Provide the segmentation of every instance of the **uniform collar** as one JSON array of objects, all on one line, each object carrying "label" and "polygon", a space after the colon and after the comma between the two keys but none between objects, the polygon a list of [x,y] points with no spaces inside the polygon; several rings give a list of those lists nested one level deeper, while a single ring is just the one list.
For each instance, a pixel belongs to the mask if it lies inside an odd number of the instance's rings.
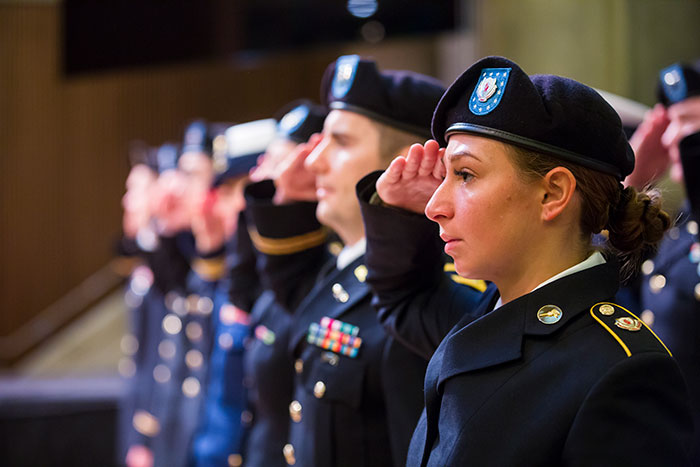
[{"label": "uniform collar", "polygon": [[[593,304],[613,298],[619,286],[618,265],[614,260],[568,274],[490,312],[475,321],[456,326],[455,330],[442,344],[444,354],[438,384],[457,374],[488,367],[520,358],[522,354],[522,343],[525,335],[543,336],[555,333],[582,313],[587,311]],[[537,319],[537,310],[546,305],[555,305],[562,310],[562,318],[556,324],[544,324]],[[497,296],[497,290],[492,283],[482,305],[487,309]]]},{"label": "uniform collar", "polygon": [[366,238],[363,238],[354,244],[350,246],[345,246],[338,255],[337,259],[336,266],[338,270],[342,270],[354,261],[361,256],[365,254],[366,250]]},{"label": "uniform collar", "polygon": [[[600,264],[604,264],[606,261],[602,254],[598,251],[596,251],[587,258],[581,262],[557,274],[546,280],[534,288],[533,291],[564,277]],[[501,308],[502,304],[500,296],[494,308]]]}]

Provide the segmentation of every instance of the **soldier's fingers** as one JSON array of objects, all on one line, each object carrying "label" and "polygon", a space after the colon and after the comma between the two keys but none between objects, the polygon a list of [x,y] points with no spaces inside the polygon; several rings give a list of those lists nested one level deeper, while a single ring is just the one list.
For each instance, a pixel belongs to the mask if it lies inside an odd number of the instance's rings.
[{"label": "soldier's fingers", "polygon": [[315,133],[313,134],[312,134],[307,143],[310,147],[310,151],[314,149],[321,141],[323,137],[322,133]]},{"label": "soldier's fingers", "polygon": [[444,163],[444,157],[445,149],[441,148],[438,152],[438,156],[435,163],[433,171],[433,177],[439,180],[443,180],[446,174],[446,169]]},{"label": "soldier's fingers", "polygon": [[418,173],[423,157],[424,150],[422,144],[413,144],[410,148],[406,157],[406,163],[402,175],[404,179],[411,179],[415,177]]},{"label": "soldier's fingers", "polygon": [[419,176],[427,176],[431,174],[437,161],[439,150],[439,145],[433,140],[429,140],[424,146],[424,154],[421,163],[419,171]]},{"label": "soldier's fingers", "polygon": [[385,182],[392,184],[398,183],[401,179],[402,175],[405,171],[405,167],[407,163],[406,158],[402,156],[399,156],[392,161],[390,165],[381,177],[383,177]]}]

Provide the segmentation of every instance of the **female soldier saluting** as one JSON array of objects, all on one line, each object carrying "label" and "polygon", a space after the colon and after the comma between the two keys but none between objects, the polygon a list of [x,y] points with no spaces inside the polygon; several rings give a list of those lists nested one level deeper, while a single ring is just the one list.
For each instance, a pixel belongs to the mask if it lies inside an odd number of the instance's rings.
[{"label": "female soldier saluting", "polygon": [[[425,408],[411,441],[407,465],[520,465],[685,465],[692,429],[682,377],[666,346],[633,314],[613,302],[619,285],[618,254],[627,268],[641,247],[656,244],[671,222],[654,195],[621,188],[620,182],[634,167],[634,157],[621,128],[619,117],[595,91],[573,80],[550,75],[530,76],[506,58],[488,57],[467,69],[443,95],[432,121],[434,141],[412,147],[406,158],[397,158],[376,184],[371,175],[358,184],[366,226],[368,278],[382,322],[407,344],[431,358],[425,378]],[[438,224],[445,251],[453,257],[458,274],[493,282],[476,311],[461,307],[439,270],[440,244],[435,225],[406,210],[424,214]],[[591,236],[603,229],[609,230],[609,249],[603,254],[591,245]],[[388,209],[382,203],[405,209]]]}]

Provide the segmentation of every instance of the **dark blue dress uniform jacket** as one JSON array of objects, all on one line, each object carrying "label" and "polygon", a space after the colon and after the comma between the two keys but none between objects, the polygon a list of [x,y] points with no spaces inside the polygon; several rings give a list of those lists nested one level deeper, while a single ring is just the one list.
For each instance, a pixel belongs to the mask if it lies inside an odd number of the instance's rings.
[{"label": "dark blue dress uniform jacket", "polygon": [[[693,245],[699,243],[698,224],[700,217],[700,132],[682,139],[680,146],[688,201],[685,205],[676,226],[669,231],[660,245],[657,256],[644,264],[641,286],[640,307],[644,311],[642,316],[672,351],[680,366],[689,388],[695,426],[700,428],[700,271],[700,250],[692,254]],[[696,465],[700,465],[700,435],[695,437],[693,458]]]},{"label": "dark blue dress uniform jacket", "polygon": [[[607,263],[567,276],[492,311],[499,294],[492,284],[479,307],[471,310],[451,290],[443,275],[435,274],[440,253],[436,225],[423,217],[368,203],[377,176],[361,181],[357,191],[362,199],[368,242],[367,265],[381,320],[390,326],[396,334],[431,356],[425,379],[425,408],[411,441],[407,466],[487,465],[492,466],[592,465],[629,466],[688,465],[687,448],[693,431],[681,371],[662,343],[645,327],[637,332],[620,329],[613,324],[617,318],[632,318],[630,313],[613,303],[618,286],[617,264]],[[561,320],[552,325],[539,322],[536,312],[545,305],[557,305],[563,312]]]},{"label": "dark blue dress uniform jacket", "polygon": [[[258,277],[255,268],[255,254],[246,230],[245,218],[241,214],[238,221],[238,231],[225,247],[226,256],[223,268],[211,267],[195,267],[196,271],[206,276],[207,269],[215,273],[219,268],[225,277],[217,281],[214,296],[213,331],[208,373],[209,377],[199,429],[193,444],[194,466],[203,467],[227,465],[233,467],[243,464],[243,451],[250,415],[247,411],[247,392],[243,386],[244,376],[243,360],[250,330],[250,308],[259,295]],[[237,291],[233,302],[231,291]]]},{"label": "dark blue dress uniform jacket", "polygon": [[256,302],[251,312],[251,326],[252,334],[244,356],[244,379],[248,392],[248,409],[252,415],[252,421],[247,438],[245,453],[245,465],[249,467],[263,467],[286,466],[283,449],[288,439],[289,419],[289,404],[292,399],[294,374],[293,365],[287,351],[288,345],[288,335],[291,318],[275,301],[273,291],[265,291]]},{"label": "dark blue dress uniform jacket", "polygon": [[132,422],[127,436],[129,447],[138,444],[148,447],[153,453],[155,466],[169,466],[184,465],[187,461],[187,446],[183,449],[172,449],[179,434],[177,402],[181,395],[182,376],[185,354],[185,331],[182,320],[188,313],[186,284],[192,247],[192,236],[185,232],[171,237],[161,237],[157,248],[151,252],[141,252],[152,273],[152,284],[146,291],[138,287],[142,295],[134,322],[138,322],[138,328],[134,328],[137,353],[133,356],[137,371],[131,381],[132,387],[129,391],[133,400],[124,416]]},{"label": "dark blue dress uniform jacket", "polygon": [[[293,308],[308,290],[307,285],[298,283],[298,278],[308,276],[308,267],[324,256],[326,236],[314,218],[315,203],[303,203],[296,208],[303,212],[302,217],[315,220],[309,225],[299,225],[294,218],[276,217],[274,206],[259,206],[254,210],[250,209],[246,221],[251,224],[250,231],[256,233],[255,216],[264,226],[268,218],[279,234],[280,239],[264,242],[265,247],[285,253],[284,257],[290,260],[280,262],[276,255],[262,254],[255,251],[253,262],[265,289],[252,306],[250,321],[251,332],[244,355],[244,382],[247,392],[251,422],[246,439],[244,453],[246,467],[270,467],[287,465],[283,452],[288,441],[290,419],[289,406],[293,398],[294,374],[293,361],[288,352],[289,334],[292,318],[287,309]],[[232,301],[242,307],[247,289],[245,277],[240,281],[242,260],[232,271],[233,282],[230,293]],[[237,236],[250,242],[248,231],[239,230]],[[311,236],[306,236],[300,243],[298,234],[311,232]]]},{"label": "dark blue dress uniform jacket", "polygon": [[[271,203],[272,185],[263,183],[249,186],[246,192],[249,216],[256,230],[250,235],[263,257],[264,273],[263,280],[276,295],[278,302],[293,315],[289,333],[289,356],[294,363],[295,375],[293,400],[289,400],[290,424],[289,442],[283,450],[288,464],[307,466],[382,466],[403,464],[410,435],[421,408],[420,394],[426,362],[389,338],[379,323],[370,302],[371,297],[364,279],[363,258],[359,258],[342,270],[335,269],[335,258],[320,254],[313,260],[299,261],[292,247],[314,238],[315,232],[321,229],[312,210],[305,202],[273,207]],[[307,333],[312,322],[319,324],[326,316],[358,327],[362,344],[355,358],[307,343]],[[386,393],[388,377],[401,384],[402,392]],[[391,398],[404,401],[398,414],[387,401]]]}]

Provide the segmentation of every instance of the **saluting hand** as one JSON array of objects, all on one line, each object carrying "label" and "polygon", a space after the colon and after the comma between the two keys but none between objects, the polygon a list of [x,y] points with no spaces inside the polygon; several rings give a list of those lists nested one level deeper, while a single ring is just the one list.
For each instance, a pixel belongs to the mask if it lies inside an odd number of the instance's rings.
[{"label": "saluting hand", "polygon": [[700,131],[700,96],[692,97],[671,106],[668,110],[668,114],[670,122],[660,141],[667,147],[678,145],[683,138],[699,131]]},{"label": "saluting hand", "polygon": [[201,254],[210,253],[222,247],[225,241],[225,235],[224,222],[222,218],[218,216],[214,207],[217,195],[216,191],[212,190],[205,194],[199,202],[192,217],[191,229],[195,239],[197,251]]},{"label": "saluting hand", "polygon": [[440,147],[436,140],[428,140],[425,145],[417,144],[412,145],[408,152],[407,156],[400,156],[393,160],[388,169],[381,175],[376,184],[377,192],[382,201],[392,206],[423,214],[426,206],[435,191],[445,177],[445,167],[442,159],[445,149]]},{"label": "saluting hand", "polygon": [[273,201],[277,204],[281,204],[293,201],[316,201],[316,176],[304,166],[304,162],[308,156],[323,138],[320,134],[313,134],[307,143],[300,144],[286,157],[279,164],[279,169],[277,177],[274,180],[276,191]]},{"label": "saluting hand", "polygon": [[665,108],[661,104],[657,104],[653,109],[646,114],[644,119],[632,136],[629,141],[635,153],[635,167],[633,173],[627,177],[626,184],[633,186],[638,189],[642,189],[647,185],[654,182],[661,177],[669,166],[670,160],[667,147],[662,144],[662,136],[669,124],[669,119]]}]

